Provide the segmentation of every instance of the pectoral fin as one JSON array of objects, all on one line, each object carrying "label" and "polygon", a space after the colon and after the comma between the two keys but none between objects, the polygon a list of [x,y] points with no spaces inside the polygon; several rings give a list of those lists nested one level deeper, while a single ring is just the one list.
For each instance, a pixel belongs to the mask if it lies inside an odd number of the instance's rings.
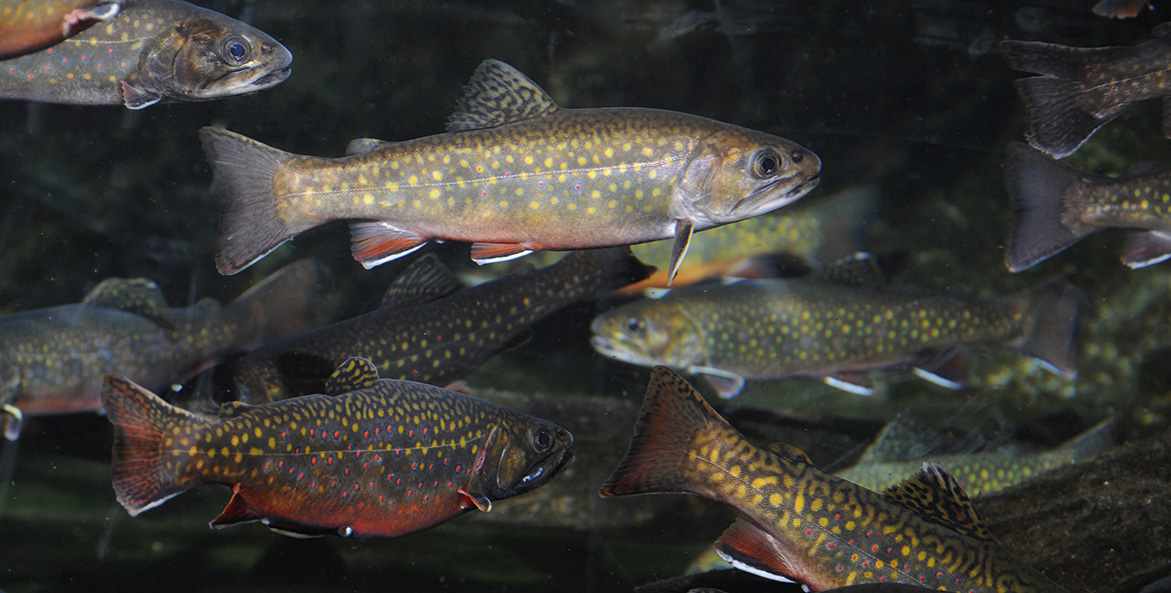
[{"label": "pectoral fin", "polygon": [[121,86],[123,91],[124,103],[126,107],[132,110],[138,110],[159,102],[162,98],[161,94],[150,90],[138,88],[122,80]]},{"label": "pectoral fin", "polygon": [[4,416],[2,423],[3,428],[4,438],[9,441],[16,441],[19,437],[23,423],[23,413],[17,408],[8,404],[4,404],[0,410]]},{"label": "pectoral fin", "polygon": [[483,512],[489,512],[492,506],[492,502],[486,496],[473,494],[460,487],[457,491],[461,498],[461,503],[464,509],[470,506],[475,506],[479,510]]},{"label": "pectoral fin", "polygon": [[690,220],[682,219],[676,221],[675,226],[675,236],[668,273],[667,284],[669,288],[672,285],[675,278],[687,253],[694,230],[693,225]]}]

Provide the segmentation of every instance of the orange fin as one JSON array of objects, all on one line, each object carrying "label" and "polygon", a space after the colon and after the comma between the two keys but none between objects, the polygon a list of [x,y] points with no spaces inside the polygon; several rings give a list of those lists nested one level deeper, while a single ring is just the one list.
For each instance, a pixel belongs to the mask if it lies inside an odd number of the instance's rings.
[{"label": "orange fin", "polygon": [[736,568],[772,580],[783,582],[795,582],[796,572],[785,563],[780,552],[782,544],[757,524],[741,516],[722,534],[716,544],[717,554]]},{"label": "orange fin", "polygon": [[111,374],[106,376],[101,397],[102,405],[114,427],[114,442],[111,474],[117,500],[134,516],[157,505],[197,484],[190,478],[183,478],[187,468],[181,458],[165,455],[163,440],[169,434],[184,430],[199,431],[200,427],[190,425],[207,423],[193,414],[170,405],[149,391],[118,375]]},{"label": "orange fin", "polygon": [[226,526],[244,523],[260,521],[264,518],[257,513],[253,507],[246,502],[240,492],[240,484],[236,484],[233,488],[233,493],[231,498],[222,512],[208,524],[214,528],[221,528]]},{"label": "orange fin", "polygon": [[914,512],[924,518],[953,529],[971,537],[987,540],[992,539],[984,523],[966,494],[948,471],[938,464],[928,462],[924,464],[917,474],[885,490],[883,496]]},{"label": "orange fin", "polygon": [[601,496],[608,497],[655,492],[693,492],[697,485],[691,484],[683,472],[694,438],[698,433],[718,429],[732,429],[685,380],[665,366],[655,366],[652,372],[651,379],[634,431],[629,450],[599,492]]},{"label": "orange fin", "polygon": [[472,244],[471,259],[478,264],[482,265],[507,261],[521,257],[532,253],[532,250],[516,243],[504,243],[476,242]]},{"label": "orange fin", "polygon": [[428,239],[415,233],[394,227],[385,222],[362,222],[351,225],[352,239],[352,252],[354,259],[360,262],[367,270],[387,262],[407,255],[424,246]]},{"label": "orange fin", "polygon": [[467,508],[470,506],[474,506],[479,510],[483,512],[488,512],[492,509],[492,504],[491,500],[484,496],[471,494],[461,486],[457,491],[461,498],[463,508]]}]

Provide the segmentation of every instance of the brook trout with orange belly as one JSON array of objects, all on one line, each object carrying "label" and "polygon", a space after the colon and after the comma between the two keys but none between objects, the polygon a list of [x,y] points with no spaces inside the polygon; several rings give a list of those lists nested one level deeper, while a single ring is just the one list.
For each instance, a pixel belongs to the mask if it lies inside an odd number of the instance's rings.
[{"label": "brook trout with orange belly", "polygon": [[199,133],[221,195],[220,242],[216,265],[222,274],[235,274],[301,232],[338,218],[364,220],[353,225],[353,256],[368,268],[410,253],[432,239],[472,241],[472,258],[480,264],[508,260],[536,250],[561,250],[633,244],[674,237],[670,271],[677,272],[693,232],[763,214],[795,201],[817,185],[821,165],[818,156],[786,139],[691,115],[648,108],[560,109],[538,85],[507,64],[489,59],[478,67],[448,124],[448,133],[402,142],[352,141],[348,156],[333,159],[293,155],[227,131],[205,128]]},{"label": "brook trout with orange belly", "polygon": [[879,494],[820,471],[795,447],[778,443],[767,451],[754,446],[718,415],[688,383],[665,367],[655,367],[628,453],[599,492],[606,497],[647,493],[690,493],[729,504],[744,513],[716,542],[719,554],[738,568],[773,579],[799,581],[814,591],[864,583],[904,583],[958,593],[1057,593],[1065,590],[1006,550],[992,538],[970,501],[946,470],[927,463],[917,475]]},{"label": "brook trout with orange belly", "polygon": [[255,407],[236,402],[224,405],[216,418],[198,415],[167,404],[152,393],[119,376],[108,375],[101,399],[115,430],[112,471],[117,500],[134,516],[200,484],[226,484],[234,492],[224,511],[210,523],[214,527],[258,521],[275,531],[291,535],[396,536],[426,529],[475,508],[488,512],[494,501],[521,494],[545,484],[573,461],[572,434],[552,423],[449,390],[409,381],[379,380],[376,368],[367,359],[353,358],[340,365],[328,382],[326,395],[311,395]]}]

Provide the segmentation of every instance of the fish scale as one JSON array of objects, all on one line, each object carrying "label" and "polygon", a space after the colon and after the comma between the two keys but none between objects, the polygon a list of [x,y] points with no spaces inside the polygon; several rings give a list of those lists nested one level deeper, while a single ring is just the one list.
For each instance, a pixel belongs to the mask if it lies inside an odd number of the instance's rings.
[{"label": "fish scale", "polygon": [[493,501],[522,493],[544,484],[572,461],[572,435],[554,424],[456,392],[414,382],[380,380],[371,362],[355,358],[344,362],[330,379],[330,395],[311,395],[257,407],[233,401],[211,418],[170,406],[151,393],[116,375],[108,376],[102,402],[115,428],[113,479],[118,499],[133,516],[199,484],[218,483],[233,487],[232,499],[211,525],[215,527],[257,521],[283,533],[307,535],[334,533],[345,536],[398,536],[430,527],[472,509],[489,510]]},{"label": "fish scale", "polygon": [[1016,558],[992,539],[968,499],[946,471],[928,463],[918,475],[880,494],[822,472],[797,448],[780,443],[767,451],[751,444],[712,409],[682,378],[663,366],[655,367],[629,451],[600,492],[605,497],[658,492],[691,493],[735,506],[743,515],[721,537],[716,549],[735,566],[773,579],[796,579],[814,591],[867,582],[911,583],[938,590],[970,593],[1063,591],[1060,587]]}]

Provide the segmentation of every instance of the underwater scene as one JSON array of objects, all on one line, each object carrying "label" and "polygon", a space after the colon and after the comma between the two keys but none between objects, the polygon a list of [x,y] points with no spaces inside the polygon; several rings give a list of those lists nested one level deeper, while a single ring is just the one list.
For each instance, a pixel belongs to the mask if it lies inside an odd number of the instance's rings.
[{"label": "underwater scene", "polygon": [[103,590],[232,591],[794,592],[1149,593],[1171,590],[1171,262],[1171,32],[1161,0],[821,0],[583,0],[475,2],[265,0],[0,0],[0,422],[0,593]]}]

